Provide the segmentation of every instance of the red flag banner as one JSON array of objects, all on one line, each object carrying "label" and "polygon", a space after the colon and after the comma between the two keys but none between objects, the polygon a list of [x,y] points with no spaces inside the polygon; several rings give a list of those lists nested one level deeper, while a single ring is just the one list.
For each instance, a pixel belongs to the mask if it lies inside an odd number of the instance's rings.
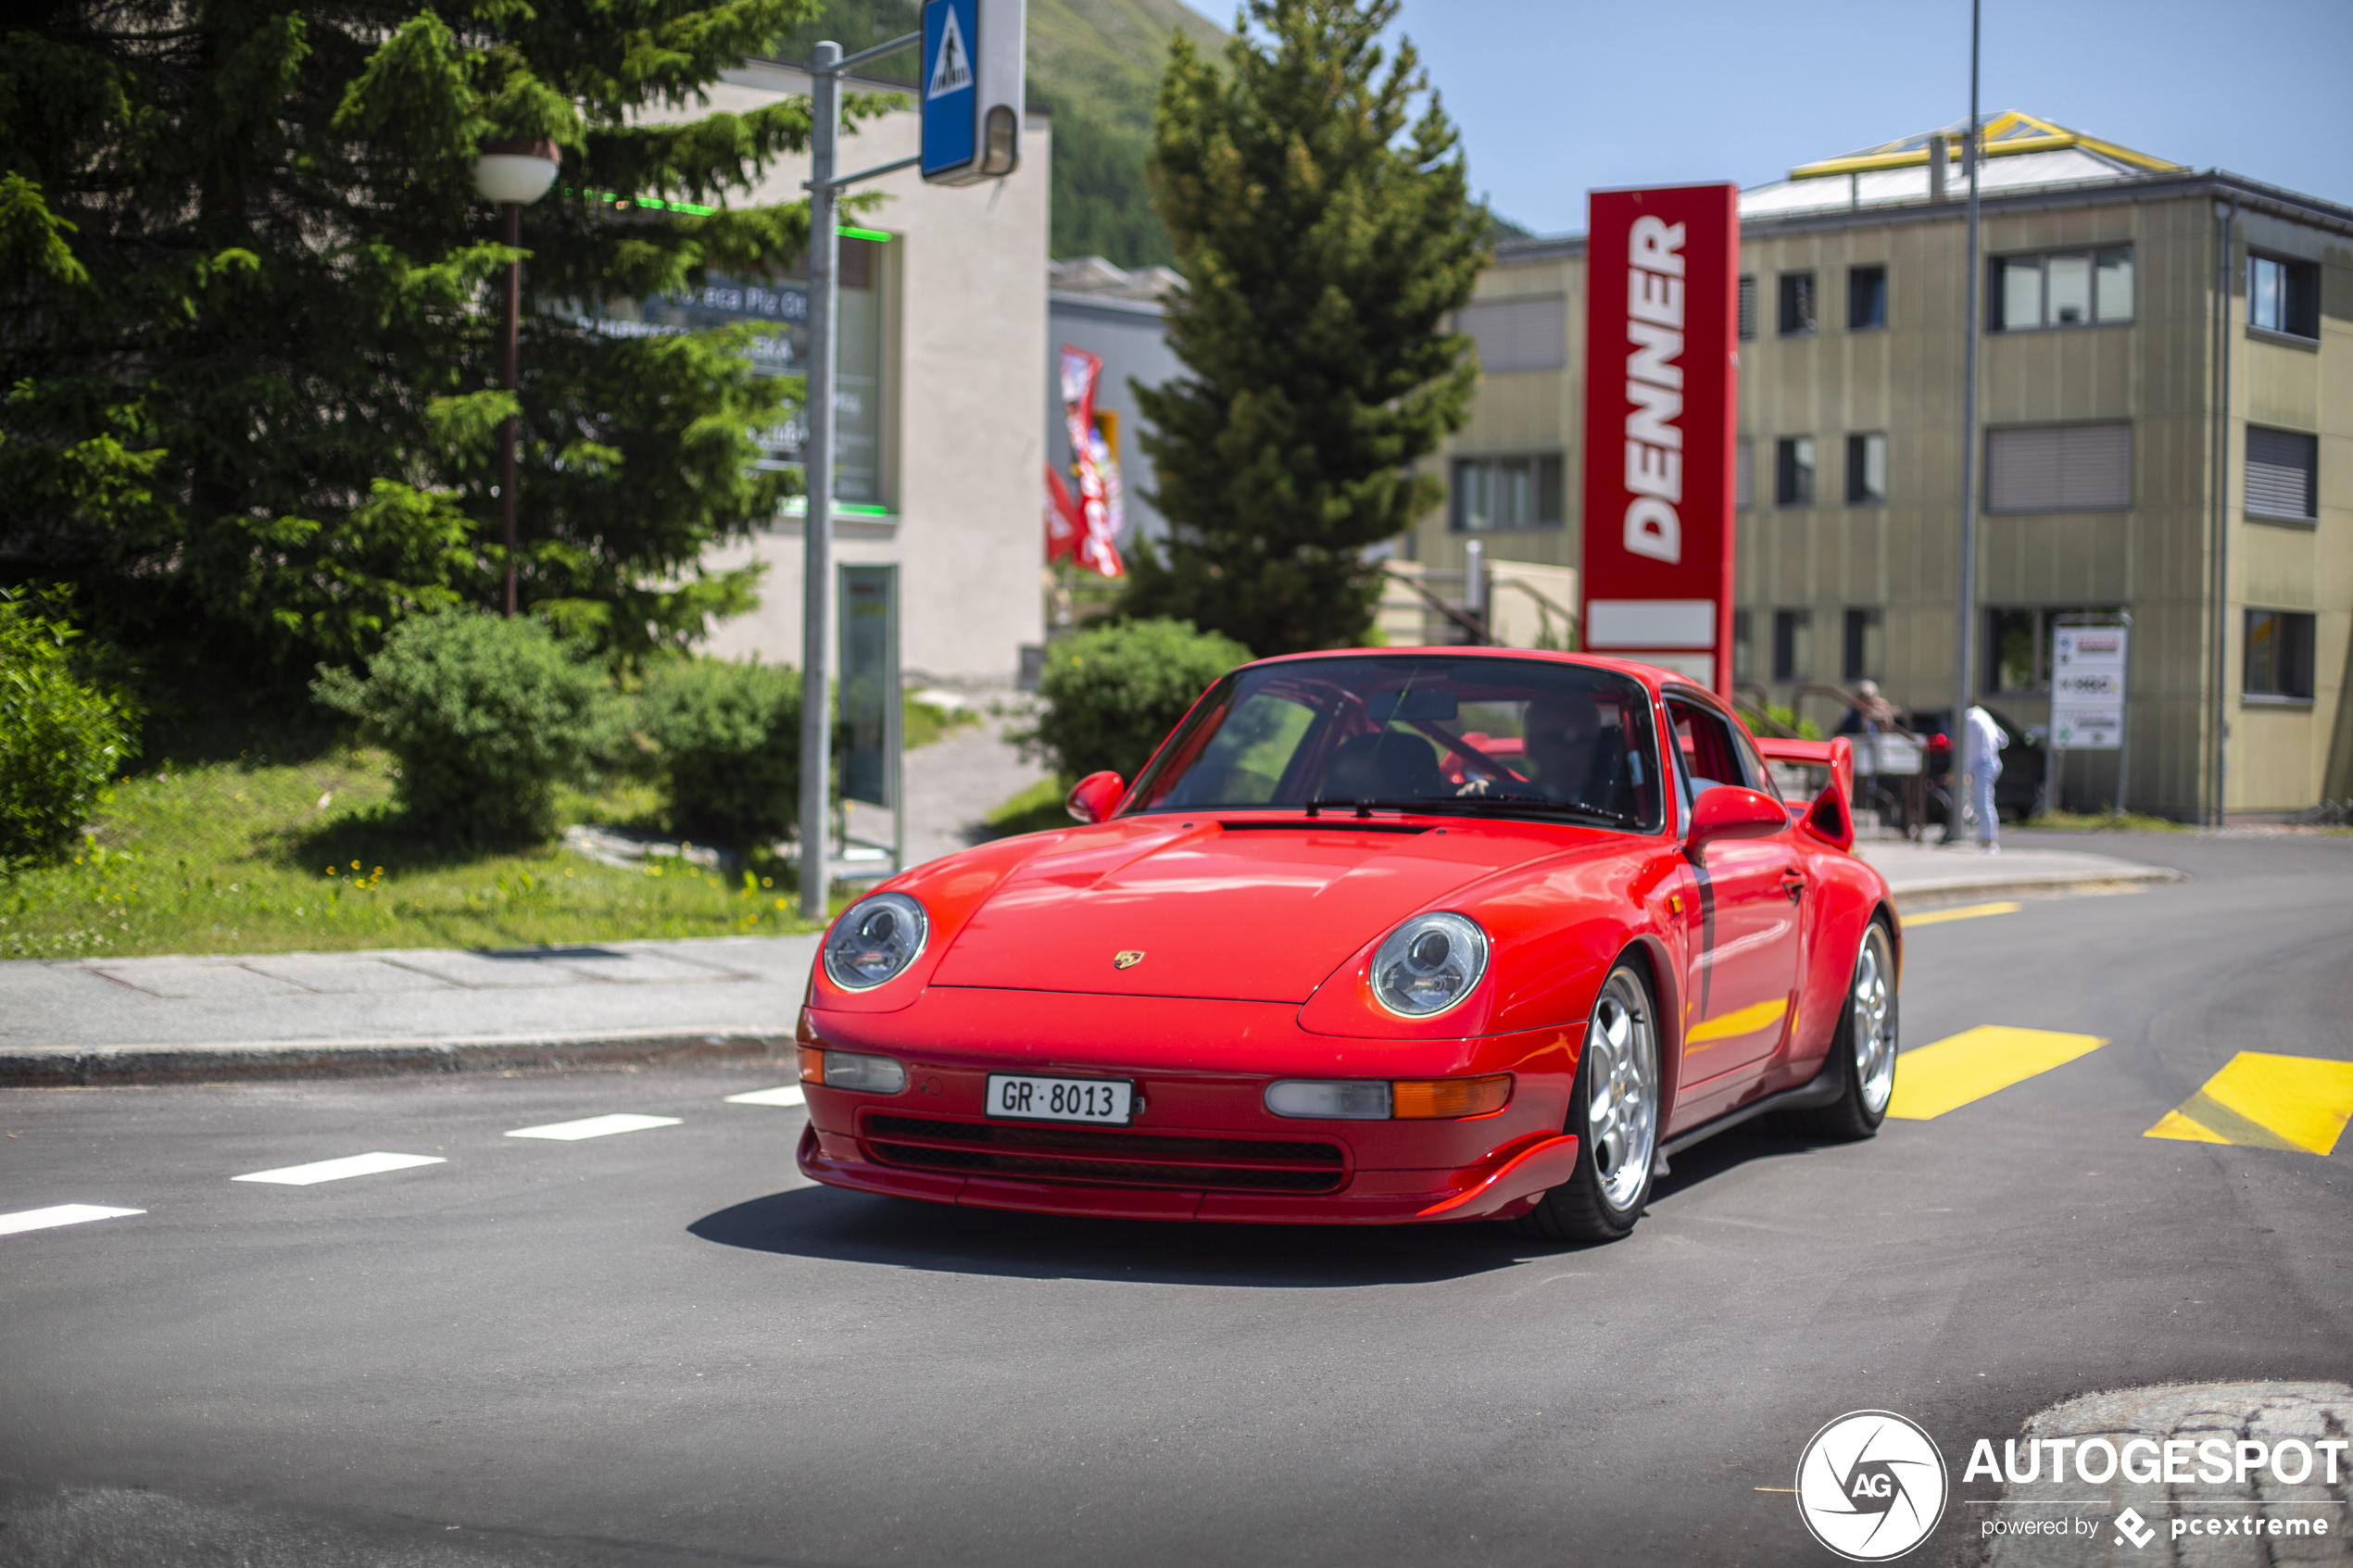
[{"label": "red flag banner", "polygon": [[1075,557],[1085,527],[1084,520],[1061,474],[1051,462],[1044,467],[1049,495],[1045,510],[1046,558],[1050,563]]},{"label": "red flag banner", "polygon": [[1082,523],[1075,556],[1080,564],[1110,579],[1124,576],[1124,565],[1116,546],[1117,527],[1113,512],[1117,479],[1115,466],[1108,481],[1099,453],[1107,450],[1096,428],[1094,399],[1103,362],[1099,357],[1065,344],[1061,352],[1061,379],[1067,430],[1076,463],[1078,484],[1077,503]]},{"label": "red flag banner", "polygon": [[1588,350],[1583,508],[1582,647],[1677,670],[1730,696],[1734,543],[1735,343],[1738,248],[1737,186],[1711,184],[1591,194],[1588,251]]}]

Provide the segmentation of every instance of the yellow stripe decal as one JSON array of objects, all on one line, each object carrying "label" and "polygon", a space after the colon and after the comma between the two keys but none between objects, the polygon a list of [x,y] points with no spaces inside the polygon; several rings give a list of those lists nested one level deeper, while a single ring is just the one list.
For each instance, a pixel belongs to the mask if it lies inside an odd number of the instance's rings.
[{"label": "yellow stripe decal", "polygon": [[1905,929],[1969,919],[2017,912],[2023,908],[2019,902],[1992,902],[1941,909],[1904,917],[1902,923]]},{"label": "yellow stripe decal", "polygon": [[1889,1116],[1907,1120],[1931,1119],[2079,1058],[2108,1043],[2104,1037],[2001,1026],[1982,1026],[1900,1055]]},{"label": "yellow stripe decal", "polygon": [[2330,1155],[2353,1113],[2353,1062],[2240,1051],[2187,1100],[2145,1133],[2145,1136],[2267,1148]]},{"label": "yellow stripe decal", "polygon": [[1788,999],[1784,997],[1755,1004],[1694,1025],[1686,1034],[1686,1045],[1696,1046],[1748,1035],[1778,1024],[1788,1010]]}]

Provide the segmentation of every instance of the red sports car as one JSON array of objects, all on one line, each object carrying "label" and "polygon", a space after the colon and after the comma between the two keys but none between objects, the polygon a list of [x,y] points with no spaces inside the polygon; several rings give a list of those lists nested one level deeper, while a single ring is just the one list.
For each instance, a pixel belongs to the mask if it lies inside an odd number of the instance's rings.
[{"label": "red sports car", "polygon": [[[810,1118],[798,1161],[818,1182],[938,1202],[1062,1214],[1309,1223],[1509,1219],[1551,1239],[1614,1239],[1633,1227],[1668,1153],[1767,1110],[1801,1111],[1825,1136],[1869,1136],[1884,1118],[1895,1074],[1900,927],[1883,879],[1853,854],[1847,743],[1757,742],[1711,693],[1661,669],[1597,658],[1513,650],[1333,652],[1262,660],[1230,671],[1202,696],[1132,784],[1099,772],[1070,792],[1076,827],[1000,841],[912,869],[848,909],[828,931],[798,1028]],[[1826,771],[1818,797],[1785,804],[1767,758]]]}]

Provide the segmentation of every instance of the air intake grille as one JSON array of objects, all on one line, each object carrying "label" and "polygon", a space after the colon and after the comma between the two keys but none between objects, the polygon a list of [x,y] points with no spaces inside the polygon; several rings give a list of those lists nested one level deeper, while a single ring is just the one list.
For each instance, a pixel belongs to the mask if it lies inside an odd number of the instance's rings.
[{"label": "air intake grille", "polygon": [[875,1159],[893,1165],[1089,1185],[1271,1192],[1329,1192],[1342,1185],[1346,1173],[1343,1151],[1327,1143],[1174,1136],[1071,1127],[966,1123],[871,1114],[863,1120],[863,1140]]}]

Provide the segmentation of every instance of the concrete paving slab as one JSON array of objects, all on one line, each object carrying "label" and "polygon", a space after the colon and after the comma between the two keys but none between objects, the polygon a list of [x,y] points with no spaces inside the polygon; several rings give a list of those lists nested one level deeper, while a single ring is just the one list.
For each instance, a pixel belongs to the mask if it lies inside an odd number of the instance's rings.
[{"label": "concrete paving slab", "polygon": [[154,998],[178,1000],[237,1001],[256,997],[310,994],[308,988],[295,981],[261,972],[235,960],[199,960],[165,957],[118,960],[85,967],[88,976]]},{"label": "concrete paving slab", "polygon": [[431,974],[368,955],[290,954],[247,960],[244,965],[254,972],[321,995],[398,993],[448,988],[451,983]]},{"label": "concrete paving slab", "polygon": [[569,986],[583,984],[589,978],[565,966],[530,954],[436,950],[415,950],[384,954],[384,961],[451,985],[472,989],[501,989]]}]

